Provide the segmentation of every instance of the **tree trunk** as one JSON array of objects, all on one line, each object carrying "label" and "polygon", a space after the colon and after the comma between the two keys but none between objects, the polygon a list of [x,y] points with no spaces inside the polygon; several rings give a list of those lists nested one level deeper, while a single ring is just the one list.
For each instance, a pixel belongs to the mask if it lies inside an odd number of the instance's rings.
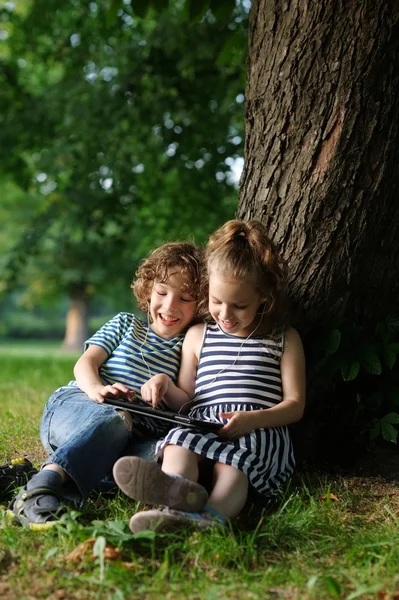
[{"label": "tree trunk", "polygon": [[246,126],[245,167],[241,180],[238,218],[258,218],[268,226],[271,236],[279,245],[290,266],[290,284],[293,297],[303,310],[298,323],[304,333],[328,316],[344,314],[350,318],[372,323],[397,310],[399,290],[399,226],[398,170],[399,160],[399,3],[395,0],[312,1],[308,0],[253,0],[250,17]]},{"label": "tree trunk", "polygon": [[63,346],[65,350],[73,352],[82,350],[83,343],[88,337],[88,298],[85,290],[85,286],[80,286],[73,289],[70,296],[70,306],[66,318],[66,328]]}]

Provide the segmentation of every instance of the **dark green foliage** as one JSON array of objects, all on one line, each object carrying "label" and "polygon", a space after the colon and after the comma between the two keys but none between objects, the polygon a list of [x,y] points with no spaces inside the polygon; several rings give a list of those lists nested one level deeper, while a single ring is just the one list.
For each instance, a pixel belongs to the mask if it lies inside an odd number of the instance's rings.
[{"label": "dark green foliage", "polygon": [[396,358],[399,354],[399,318],[389,317],[377,324],[373,333],[363,327],[342,319],[329,324],[323,331],[319,330],[310,336],[309,345],[309,359],[312,364],[322,361],[321,374],[335,383],[334,396],[338,399],[345,399],[345,403],[337,401],[343,413],[342,422],[350,418],[354,427],[358,432],[367,431],[371,440],[380,437],[386,441],[396,443],[399,423],[399,362]]},{"label": "dark green foliage", "polygon": [[[138,261],[154,246],[169,239],[194,237],[199,244],[223,221],[234,216],[237,191],[231,180],[230,162],[243,153],[243,95],[245,74],[246,13],[237,9],[227,24],[208,17],[185,28],[179,3],[170,3],[169,11],[161,11],[161,2],[141,20],[126,3],[81,3],[70,0],[64,3],[51,0],[45,3],[26,4],[24,10],[14,10],[12,3],[2,8],[0,16],[7,23],[8,39],[0,43],[0,168],[7,177],[30,192],[31,203],[12,240],[0,241],[3,257],[0,266],[4,292],[17,284],[32,285],[32,298],[81,291],[118,297],[131,280]],[[16,221],[16,212],[10,204],[6,217],[9,223]],[[232,64],[227,61],[226,48],[233,37]]]},{"label": "dark green foliage", "polygon": [[[222,21],[228,22],[235,8],[236,4],[235,0],[184,0],[179,3],[182,8],[182,13],[188,22],[196,21],[203,17],[209,9],[213,16]],[[151,9],[158,13],[167,10],[170,5],[176,5],[176,2],[172,0],[130,0],[130,4],[135,15],[142,18],[146,17]],[[113,23],[116,17],[117,12],[125,4],[120,0],[111,0],[108,11],[107,18],[109,24]]]}]

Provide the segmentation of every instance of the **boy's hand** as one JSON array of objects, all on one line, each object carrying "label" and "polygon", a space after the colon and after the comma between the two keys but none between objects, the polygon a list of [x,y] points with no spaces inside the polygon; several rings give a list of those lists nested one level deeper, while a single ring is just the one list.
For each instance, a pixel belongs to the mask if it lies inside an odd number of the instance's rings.
[{"label": "boy's hand", "polygon": [[230,439],[237,438],[242,436],[248,434],[258,427],[256,421],[256,416],[253,411],[235,411],[231,412],[218,413],[224,419],[228,419],[228,423],[221,428],[218,432],[218,435]]},{"label": "boy's hand", "polygon": [[154,376],[144,384],[141,388],[141,393],[142,399],[151,404],[153,408],[156,408],[167,392],[169,387],[170,379],[166,374],[159,374]]},{"label": "boy's hand", "polygon": [[125,385],[121,383],[117,382],[112,385],[104,385],[106,386],[100,384],[91,386],[90,388],[86,393],[90,399],[100,403],[103,403],[106,398],[122,398],[128,401],[133,401],[136,393],[135,391],[131,390]]}]

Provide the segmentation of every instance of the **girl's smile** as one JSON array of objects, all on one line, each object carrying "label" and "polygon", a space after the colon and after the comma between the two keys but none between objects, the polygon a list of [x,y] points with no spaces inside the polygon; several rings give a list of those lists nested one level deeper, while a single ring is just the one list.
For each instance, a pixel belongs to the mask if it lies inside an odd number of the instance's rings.
[{"label": "girl's smile", "polygon": [[212,316],[222,329],[227,333],[242,337],[246,337],[252,333],[259,321],[257,314],[261,301],[260,294],[256,286],[252,283],[236,279],[223,275],[218,271],[211,271],[209,277],[209,309]]}]

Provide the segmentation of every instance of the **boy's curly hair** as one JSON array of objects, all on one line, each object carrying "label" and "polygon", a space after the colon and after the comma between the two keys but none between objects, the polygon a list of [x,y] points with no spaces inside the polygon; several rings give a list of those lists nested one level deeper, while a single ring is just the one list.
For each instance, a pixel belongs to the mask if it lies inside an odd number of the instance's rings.
[{"label": "boy's curly hair", "polygon": [[153,250],[146,258],[141,261],[131,285],[139,309],[146,313],[155,280],[164,284],[168,279],[168,269],[175,267],[180,267],[183,282],[182,291],[186,292],[194,297],[197,303],[195,318],[197,322],[205,315],[207,299],[204,292],[203,281],[203,273],[205,265],[204,256],[204,251],[189,242],[169,242]]}]

